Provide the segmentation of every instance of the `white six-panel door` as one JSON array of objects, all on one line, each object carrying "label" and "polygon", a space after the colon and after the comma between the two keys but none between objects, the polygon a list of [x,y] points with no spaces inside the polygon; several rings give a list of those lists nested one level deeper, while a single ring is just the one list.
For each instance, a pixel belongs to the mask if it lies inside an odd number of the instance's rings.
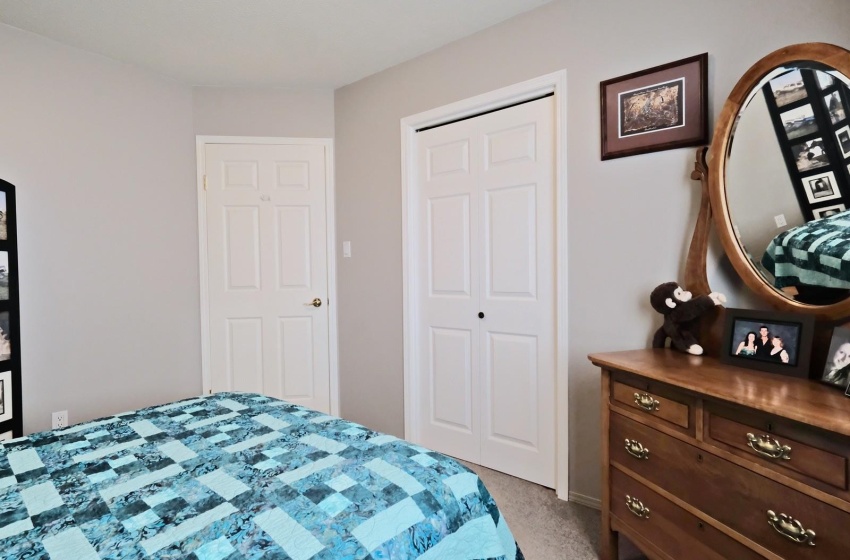
[{"label": "white six-panel door", "polygon": [[555,290],[554,103],[551,97],[417,133],[417,184],[416,188],[418,265],[414,303],[417,315],[416,342],[420,443],[433,449],[551,487],[555,487]]},{"label": "white six-panel door", "polygon": [[[328,299],[325,149],[323,145],[206,144],[205,151],[207,251],[208,273],[210,384],[213,392],[230,390],[258,392],[326,412],[330,411],[328,319]],[[309,305],[317,297],[322,306]]]}]

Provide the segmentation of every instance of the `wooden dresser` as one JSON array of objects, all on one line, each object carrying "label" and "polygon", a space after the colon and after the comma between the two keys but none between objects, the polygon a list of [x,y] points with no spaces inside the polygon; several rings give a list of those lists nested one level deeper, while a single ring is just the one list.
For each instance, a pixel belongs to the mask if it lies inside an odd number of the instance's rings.
[{"label": "wooden dresser", "polygon": [[815,382],[727,366],[714,359],[659,349],[593,354],[588,358],[602,370],[602,522],[601,559],[617,560],[617,532],[622,533],[653,560],[850,559],[850,400],[839,391]]}]

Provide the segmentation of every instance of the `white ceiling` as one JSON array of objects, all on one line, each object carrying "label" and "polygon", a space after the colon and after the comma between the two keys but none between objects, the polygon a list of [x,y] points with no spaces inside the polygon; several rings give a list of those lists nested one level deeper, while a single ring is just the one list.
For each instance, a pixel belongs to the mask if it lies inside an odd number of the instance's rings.
[{"label": "white ceiling", "polygon": [[0,0],[0,22],[111,58],[141,66],[192,85],[297,87],[302,88],[337,88],[545,4],[551,0]]}]

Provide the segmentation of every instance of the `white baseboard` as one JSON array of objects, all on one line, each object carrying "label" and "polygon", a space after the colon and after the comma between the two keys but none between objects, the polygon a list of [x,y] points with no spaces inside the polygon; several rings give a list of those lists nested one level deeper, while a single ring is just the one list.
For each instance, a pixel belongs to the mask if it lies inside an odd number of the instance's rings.
[{"label": "white baseboard", "polygon": [[569,494],[569,501],[598,510],[601,510],[601,501],[600,499],[588,496],[571,491]]}]

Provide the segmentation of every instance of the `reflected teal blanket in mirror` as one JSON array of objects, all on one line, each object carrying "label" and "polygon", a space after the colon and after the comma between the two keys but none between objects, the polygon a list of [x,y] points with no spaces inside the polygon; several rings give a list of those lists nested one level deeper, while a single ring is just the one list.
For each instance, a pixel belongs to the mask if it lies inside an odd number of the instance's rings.
[{"label": "reflected teal blanket in mirror", "polygon": [[778,289],[789,286],[806,285],[850,289],[850,211],[845,211],[829,217],[813,221],[798,227],[785,231],[774,238],[768,246],[762,258],[762,266],[776,278],[774,284]]},{"label": "reflected teal blanket in mirror", "polygon": [[68,428],[0,443],[0,554],[5,559],[97,560],[108,559],[274,560],[399,559],[442,560],[482,558],[519,560],[523,558],[505,521],[484,485],[474,473],[450,458],[335,417],[261,395],[245,393],[222,393],[118,415]]}]

